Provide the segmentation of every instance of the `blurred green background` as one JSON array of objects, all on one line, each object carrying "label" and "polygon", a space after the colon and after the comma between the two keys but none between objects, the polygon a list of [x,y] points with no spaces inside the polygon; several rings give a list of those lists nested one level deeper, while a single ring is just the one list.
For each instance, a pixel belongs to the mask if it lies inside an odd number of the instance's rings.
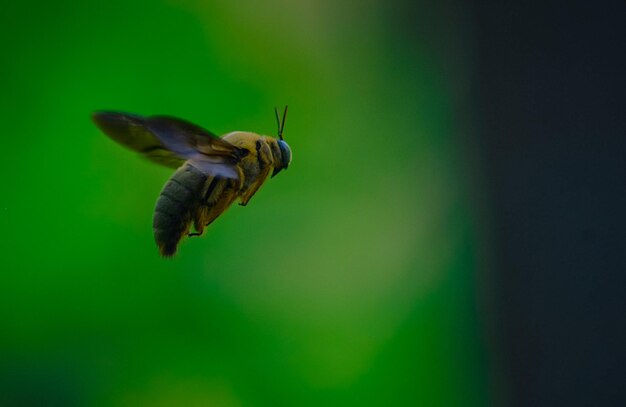
[{"label": "blurred green background", "polygon": [[[373,1],[236,1],[100,1],[10,2],[2,6],[0,80],[2,168],[0,308],[0,405],[73,406],[399,406],[420,405],[473,406],[488,403],[488,360],[482,336],[476,280],[475,222],[470,209],[461,147],[456,136],[460,126],[457,105],[463,90],[467,39],[462,19],[432,2]],[[234,206],[215,222],[202,238],[185,241],[173,261],[159,258],[152,236],[152,211],[159,191],[173,171],[153,165],[105,138],[88,119],[92,111],[102,109],[181,116],[220,134],[239,129],[275,135],[274,106],[290,105],[284,136],[294,152],[291,168],[265,184],[247,207]]]}]

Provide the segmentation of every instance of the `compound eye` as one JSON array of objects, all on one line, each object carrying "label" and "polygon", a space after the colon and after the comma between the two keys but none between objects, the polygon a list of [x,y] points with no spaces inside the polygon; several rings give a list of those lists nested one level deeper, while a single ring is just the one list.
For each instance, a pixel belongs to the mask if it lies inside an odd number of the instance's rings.
[{"label": "compound eye", "polygon": [[287,143],[283,140],[278,140],[279,147],[281,151],[281,162],[282,168],[287,169],[291,161],[292,157],[291,151]]}]

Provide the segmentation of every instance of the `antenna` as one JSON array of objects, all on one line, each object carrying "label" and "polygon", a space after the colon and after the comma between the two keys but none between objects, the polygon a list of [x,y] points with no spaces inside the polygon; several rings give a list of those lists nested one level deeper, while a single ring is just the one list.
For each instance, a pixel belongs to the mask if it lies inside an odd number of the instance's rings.
[{"label": "antenna", "polygon": [[288,108],[287,104],[284,110],[282,122],[280,121],[278,111],[276,107],[275,108],[275,112],[278,128],[278,136],[280,140],[283,140],[283,136],[282,136],[286,119],[287,112]]}]

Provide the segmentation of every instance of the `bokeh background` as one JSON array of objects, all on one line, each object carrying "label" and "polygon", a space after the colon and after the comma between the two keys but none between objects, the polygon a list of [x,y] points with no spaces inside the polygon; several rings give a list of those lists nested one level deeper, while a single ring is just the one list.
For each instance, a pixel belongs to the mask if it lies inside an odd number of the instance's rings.
[{"label": "bokeh background", "polygon": [[[527,168],[529,143],[506,142],[503,133],[512,128],[523,141],[525,118],[536,114],[518,107],[569,96],[545,91],[554,79],[548,76],[528,99],[508,97],[529,88],[519,75],[531,81],[554,66],[536,65],[537,54],[526,49],[526,21],[534,23],[537,45],[546,44],[547,54],[572,37],[556,35],[545,44],[542,36],[554,21],[500,2],[318,1],[54,1],[4,3],[1,23],[0,97],[3,189],[0,207],[1,246],[0,301],[0,406],[415,406],[548,405],[552,367],[576,373],[575,356],[581,349],[573,345],[558,354],[560,340],[566,343],[576,318],[551,330],[566,312],[534,323],[544,308],[557,310],[562,264],[555,260],[550,288],[542,291],[541,256],[556,253],[532,238],[559,239],[560,234],[532,233],[546,224],[531,212],[548,213],[555,208],[516,209],[533,202],[533,182],[554,167]],[[199,238],[183,242],[175,259],[160,259],[153,241],[151,226],[155,198],[172,171],[149,163],[105,138],[88,119],[98,108],[181,116],[220,134],[239,129],[275,135],[274,106],[290,105],[284,134],[293,151],[292,167],[267,183],[245,208],[233,206]],[[615,230],[592,225],[582,229],[581,243],[612,238]],[[607,327],[622,306],[606,303]],[[557,255],[576,250],[579,240],[557,247]],[[528,240],[516,241],[516,221],[523,223]],[[601,368],[610,355],[599,361],[590,356],[586,368]],[[607,254],[610,268],[621,252],[618,245]],[[568,284],[569,291],[589,286],[589,279]],[[597,296],[623,279],[601,283]],[[581,377],[560,380],[560,391]],[[606,381],[596,380],[595,395]],[[541,125],[529,134],[541,136]],[[555,302],[541,301],[555,293]]]}]

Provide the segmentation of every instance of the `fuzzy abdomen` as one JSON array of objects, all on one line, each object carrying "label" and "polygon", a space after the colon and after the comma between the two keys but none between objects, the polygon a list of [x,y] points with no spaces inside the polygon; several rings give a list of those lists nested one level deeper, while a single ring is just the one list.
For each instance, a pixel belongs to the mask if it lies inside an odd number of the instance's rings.
[{"label": "fuzzy abdomen", "polygon": [[181,238],[188,234],[194,215],[197,210],[207,176],[188,163],[184,163],[173,175],[164,186],[157,201],[153,221],[154,236],[161,255],[168,257],[174,255]]}]

